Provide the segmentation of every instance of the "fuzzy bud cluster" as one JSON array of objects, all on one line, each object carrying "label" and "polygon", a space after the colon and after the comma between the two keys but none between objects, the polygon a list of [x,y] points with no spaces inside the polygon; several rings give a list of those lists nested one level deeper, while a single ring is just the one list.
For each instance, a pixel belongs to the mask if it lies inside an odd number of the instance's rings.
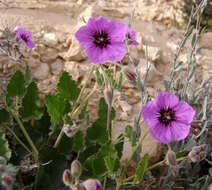
[{"label": "fuzzy bud cluster", "polygon": [[188,157],[192,162],[196,163],[194,162],[199,162],[204,159],[205,159],[206,155],[207,145],[205,144],[202,145],[193,147],[189,154],[188,153]]}]

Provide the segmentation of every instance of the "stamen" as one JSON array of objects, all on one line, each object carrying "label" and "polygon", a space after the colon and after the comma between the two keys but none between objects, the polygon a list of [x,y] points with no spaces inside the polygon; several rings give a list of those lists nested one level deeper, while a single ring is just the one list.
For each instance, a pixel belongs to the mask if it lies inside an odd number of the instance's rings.
[{"label": "stamen", "polygon": [[93,36],[94,40],[93,41],[95,44],[101,48],[106,48],[109,43],[110,45],[110,39],[108,38],[108,34],[103,30],[99,31],[101,32],[95,32],[95,34]]},{"label": "stamen", "polygon": [[166,126],[168,126],[172,121],[176,121],[174,120],[176,119],[174,110],[170,108],[166,109],[168,108],[164,108],[160,110],[159,113],[158,120]]}]

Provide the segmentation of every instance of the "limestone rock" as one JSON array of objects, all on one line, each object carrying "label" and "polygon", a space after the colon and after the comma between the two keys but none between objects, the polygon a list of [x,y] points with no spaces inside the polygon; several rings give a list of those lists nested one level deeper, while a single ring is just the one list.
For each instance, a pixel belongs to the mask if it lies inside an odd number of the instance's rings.
[{"label": "limestone rock", "polygon": [[212,32],[207,32],[209,33],[205,33],[201,36],[200,41],[200,45],[204,48],[211,49],[212,51]]},{"label": "limestone rock", "polygon": [[55,33],[47,33],[45,34],[44,34],[43,38],[45,45],[46,45],[50,47],[55,47],[57,45],[58,41],[58,39]]},{"label": "limestone rock", "polygon": [[158,47],[147,46],[147,47],[148,48],[144,47],[145,56],[146,55],[150,61],[154,62],[160,59],[162,54],[162,50]]},{"label": "limestone rock", "polygon": [[86,59],[85,55],[82,53],[84,50],[80,45],[77,39],[73,36],[72,37],[72,42],[70,47],[68,51],[68,52],[65,53],[62,58],[66,60],[67,61],[78,61],[76,62],[82,61]]},{"label": "limestone rock", "polygon": [[58,51],[55,49],[51,48],[47,48],[44,52],[41,53],[41,61],[45,63],[51,63],[55,61],[57,59],[58,55]]},{"label": "limestone rock", "polygon": [[32,72],[35,78],[41,80],[45,79],[47,78],[49,74],[49,69],[50,71],[48,64],[46,63],[42,63],[34,70],[32,70]]},{"label": "limestone rock", "polygon": [[[151,83],[159,81],[162,79],[162,73],[161,73],[158,71],[153,63],[150,62],[148,63],[150,68],[148,72],[147,79],[146,77],[146,82],[150,82]],[[145,59],[140,59],[140,64],[138,66],[139,72],[140,70],[141,79],[144,79],[147,72],[147,68],[146,61]]]},{"label": "limestone rock", "polygon": [[64,64],[63,65],[62,60],[58,59],[50,65],[51,71],[52,74],[55,75],[60,75],[61,71],[62,72]]}]

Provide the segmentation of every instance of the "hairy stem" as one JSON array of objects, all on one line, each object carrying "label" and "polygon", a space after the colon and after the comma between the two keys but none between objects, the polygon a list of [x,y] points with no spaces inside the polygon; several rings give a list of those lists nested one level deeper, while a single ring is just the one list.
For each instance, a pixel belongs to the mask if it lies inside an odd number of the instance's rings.
[{"label": "hairy stem", "polygon": [[22,142],[24,141],[21,141],[21,140],[15,133],[11,128],[5,125],[6,128],[15,138],[30,154],[31,152],[27,146]]},{"label": "hairy stem", "polygon": [[28,133],[24,127],[24,126],[20,119],[17,115],[12,112],[12,109],[11,111],[9,107],[8,110],[15,119],[17,122],[25,137],[33,150],[33,153],[34,151],[36,161],[40,160],[39,159],[39,153],[36,147],[33,142]]},{"label": "hairy stem", "polygon": [[[96,91],[96,87],[94,87],[94,88],[89,94],[86,98],[78,107],[74,107],[71,112],[69,116],[70,116],[70,119],[72,119],[75,115],[82,107],[94,93]],[[62,128],[58,137],[57,138],[57,139],[54,145],[54,148],[58,147],[58,146],[60,143],[64,133],[63,128]]]}]

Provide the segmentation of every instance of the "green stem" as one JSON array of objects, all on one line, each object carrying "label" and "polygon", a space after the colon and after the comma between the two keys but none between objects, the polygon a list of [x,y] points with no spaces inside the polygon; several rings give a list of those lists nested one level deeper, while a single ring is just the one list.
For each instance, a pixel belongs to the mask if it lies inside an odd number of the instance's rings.
[{"label": "green stem", "polygon": [[102,190],[105,190],[106,186],[107,179],[107,175],[104,176],[104,181]]},{"label": "green stem", "polygon": [[9,111],[13,117],[14,117],[22,131],[25,137],[32,148],[35,154],[35,158],[37,162],[38,161],[39,155],[39,153],[32,140],[27,132],[18,116],[15,114],[8,108]]},{"label": "green stem", "polygon": [[[146,137],[149,133],[149,129],[140,140],[135,148],[132,153],[127,163],[126,164],[126,165],[122,171],[120,176],[120,180],[122,180],[124,176],[125,171],[126,171],[129,164],[131,160],[132,160],[135,153],[139,147],[143,142]],[[119,190],[120,186],[118,183],[117,184],[116,188],[118,188],[115,190]]]},{"label": "green stem", "polygon": [[9,132],[10,130],[10,132],[21,145],[30,153],[31,153],[31,152],[27,146],[22,142],[24,141],[21,141],[21,140],[15,133],[11,128],[5,125],[5,127],[6,127]]},{"label": "green stem", "polygon": [[130,158],[126,164],[126,165],[123,171],[122,176],[123,178],[124,173],[126,170],[131,160],[132,160],[135,153],[139,147],[143,142],[143,141],[149,133],[149,130],[147,130],[143,137],[142,137],[137,145],[133,151],[130,157]]},{"label": "green stem", "polygon": [[[96,90],[96,87],[95,87],[86,98],[82,103],[83,104],[81,104],[77,107],[72,109],[72,111],[69,116],[70,116],[70,118],[71,120],[74,116],[80,109],[84,104],[87,100],[88,101],[89,98],[93,95]],[[57,148],[60,143],[61,140],[64,133],[63,128],[62,128],[58,137],[54,145],[54,148]]]},{"label": "green stem", "polygon": [[116,189],[114,190],[119,190],[121,185],[118,183],[117,182]]},{"label": "green stem", "polygon": [[75,105],[77,106],[79,103],[84,91],[86,87],[88,82],[90,79],[95,68],[95,64],[93,67],[92,65],[92,68],[89,74],[88,75],[88,76],[83,86],[77,99]]}]

